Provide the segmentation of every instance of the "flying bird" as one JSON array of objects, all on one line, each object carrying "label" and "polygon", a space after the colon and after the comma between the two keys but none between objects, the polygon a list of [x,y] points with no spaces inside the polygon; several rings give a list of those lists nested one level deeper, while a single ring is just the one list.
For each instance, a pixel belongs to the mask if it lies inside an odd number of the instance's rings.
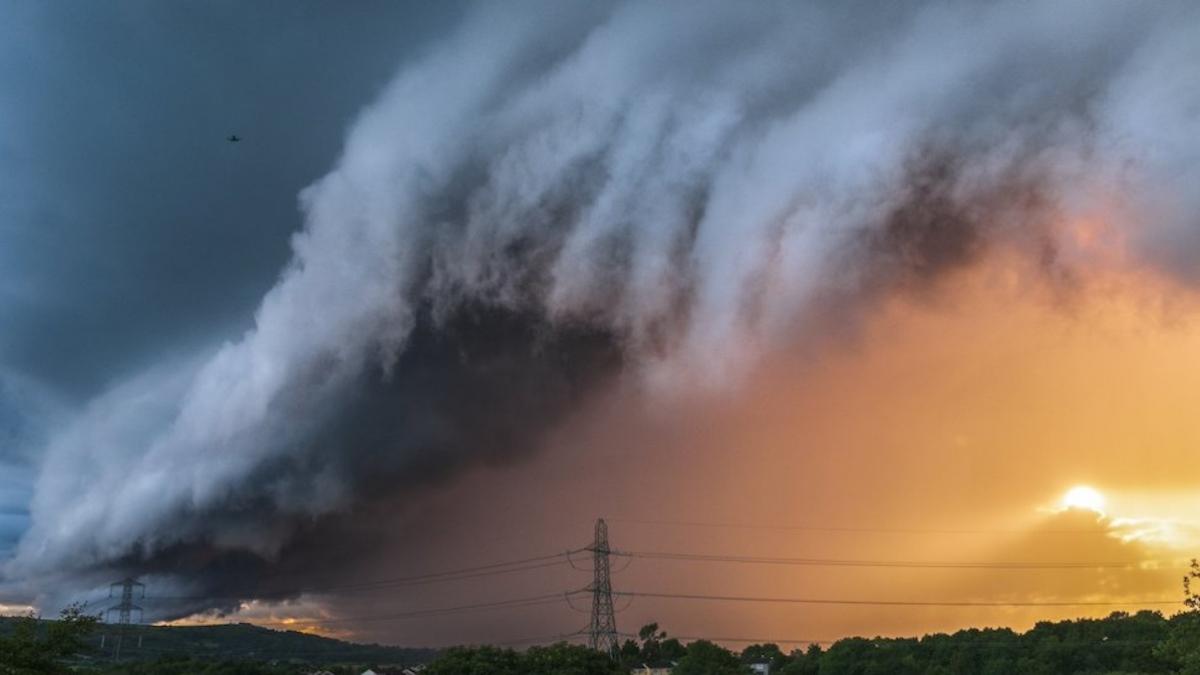
[{"label": "flying bird", "polygon": [[227,139],[228,142],[233,143],[240,142],[241,138],[235,134],[231,134]]}]

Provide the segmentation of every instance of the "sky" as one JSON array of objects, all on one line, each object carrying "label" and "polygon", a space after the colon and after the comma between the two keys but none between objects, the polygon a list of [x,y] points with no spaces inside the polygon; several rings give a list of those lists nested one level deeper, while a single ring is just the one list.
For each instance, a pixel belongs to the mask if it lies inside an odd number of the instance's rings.
[{"label": "sky", "polygon": [[[1200,546],[1200,480],[1189,476],[1200,428],[1188,402],[1200,379],[1196,289],[1199,243],[1200,13],[1188,4],[866,4],[410,3],[115,3],[82,7],[14,0],[0,9],[0,608],[54,610],[80,598],[102,605],[111,581],[131,575],[146,581],[150,621],[251,621],[371,641],[432,646],[570,634],[586,622],[587,599],[416,617],[407,613],[572,591],[588,584],[588,560],[556,558],[547,567],[423,584],[356,585],[560,553],[587,545],[596,517],[607,517],[620,571],[614,579],[623,631],[653,620],[677,636],[826,640],[853,634],[903,635],[1149,608],[1175,611],[1183,566]],[[756,602],[731,598],[835,599],[833,603]],[[1081,484],[1100,496],[1063,501]]]}]

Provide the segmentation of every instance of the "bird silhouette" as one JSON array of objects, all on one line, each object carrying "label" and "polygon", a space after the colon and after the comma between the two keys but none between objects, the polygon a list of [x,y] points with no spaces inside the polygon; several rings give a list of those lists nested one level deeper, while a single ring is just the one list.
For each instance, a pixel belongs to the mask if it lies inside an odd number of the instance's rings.
[{"label": "bird silhouette", "polygon": [[240,142],[241,138],[235,134],[234,135],[230,135],[227,139],[228,142],[233,143]]}]

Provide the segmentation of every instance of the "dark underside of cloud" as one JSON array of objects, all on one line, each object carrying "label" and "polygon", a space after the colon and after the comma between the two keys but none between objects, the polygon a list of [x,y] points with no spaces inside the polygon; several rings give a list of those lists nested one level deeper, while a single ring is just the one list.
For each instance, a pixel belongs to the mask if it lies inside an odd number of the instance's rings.
[{"label": "dark underside of cloud", "polygon": [[[308,589],[337,582],[346,570],[379,544],[379,520],[393,510],[402,511],[414,489],[448,480],[471,464],[512,462],[538,449],[542,435],[579,406],[582,398],[619,374],[623,353],[611,335],[586,326],[552,327],[534,314],[470,306],[436,321],[424,310],[407,347],[390,373],[372,371],[322,424],[319,433],[306,440],[310,450],[262,465],[246,480],[247,489],[204,515],[218,530],[241,528],[252,522],[256,531],[284,530],[290,534],[276,555],[264,556],[199,541],[182,542],[150,555],[115,562],[115,569],[131,574],[173,575],[188,582],[190,600],[178,603],[167,616],[183,615],[197,609],[236,607],[236,601],[248,598],[290,599]],[[277,514],[271,496],[283,490],[314,494],[325,487],[311,478],[316,475],[336,476],[338,483],[355,486],[337,512],[307,516]]]}]

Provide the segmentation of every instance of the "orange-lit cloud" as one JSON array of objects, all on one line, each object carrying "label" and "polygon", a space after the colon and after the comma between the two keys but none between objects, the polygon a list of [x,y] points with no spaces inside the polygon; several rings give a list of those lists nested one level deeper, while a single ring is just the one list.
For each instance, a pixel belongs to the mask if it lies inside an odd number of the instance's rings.
[{"label": "orange-lit cloud", "polygon": [[252,623],[274,629],[314,634],[336,638],[353,638],[354,632],[338,625],[335,617],[320,603],[309,597],[294,600],[274,602],[256,600],[241,603],[232,613],[202,613],[175,620],[162,622],[156,625],[192,626],[231,623]]}]

